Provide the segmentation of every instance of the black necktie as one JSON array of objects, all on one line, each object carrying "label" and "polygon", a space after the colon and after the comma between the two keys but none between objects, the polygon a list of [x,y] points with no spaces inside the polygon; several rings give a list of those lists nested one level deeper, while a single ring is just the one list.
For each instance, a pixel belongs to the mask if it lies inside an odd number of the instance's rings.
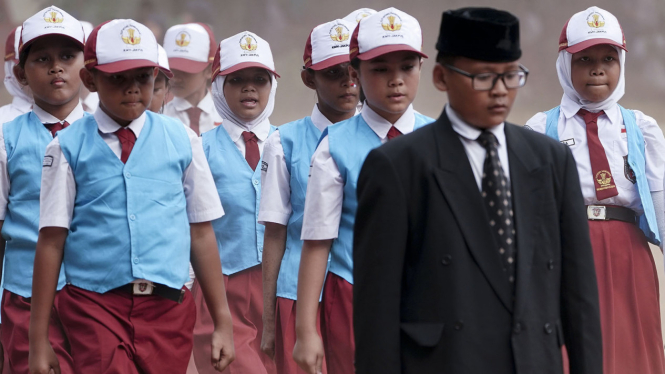
[{"label": "black necktie", "polygon": [[490,219],[489,223],[499,250],[507,280],[514,286],[515,278],[516,250],[514,216],[509,182],[505,176],[498,153],[498,140],[490,131],[483,131],[477,140],[487,151],[483,167],[482,188],[482,194],[485,208]]}]

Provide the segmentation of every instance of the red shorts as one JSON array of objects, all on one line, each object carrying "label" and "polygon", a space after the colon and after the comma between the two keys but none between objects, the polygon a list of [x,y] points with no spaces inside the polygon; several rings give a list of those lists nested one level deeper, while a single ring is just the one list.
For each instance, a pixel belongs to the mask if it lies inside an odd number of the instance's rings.
[{"label": "red shorts", "polygon": [[342,278],[333,273],[328,273],[323,291],[321,327],[328,372],[332,374],[341,374],[354,373],[355,344],[353,328],[353,285]]},{"label": "red shorts", "polygon": [[65,332],[69,339],[76,373],[94,374],[109,373],[138,374],[185,373],[191,356],[195,308],[191,293],[186,289],[182,304],[157,296],[135,296],[123,291],[114,290],[101,294],[66,285],[60,293],[60,315]]},{"label": "red shorts", "polygon": [[[1,339],[7,360],[5,362],[5,371],[8,367],[11,373],[28,373],[29,364],[28,359],[29,345],[28,336],[30,320],[30,300],[4,289],[2,300],[2,330]],[[58,359],[62,374],[74,374],[71,356],[69,352],[69,346],[61,325],[59,304],[61,292],[57,292],[53,306],[49,328],[49,340]]]}]

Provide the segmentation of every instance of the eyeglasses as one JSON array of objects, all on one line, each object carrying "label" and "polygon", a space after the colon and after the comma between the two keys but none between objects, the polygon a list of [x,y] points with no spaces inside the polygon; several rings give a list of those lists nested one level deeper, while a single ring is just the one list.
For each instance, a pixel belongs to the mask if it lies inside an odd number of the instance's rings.
[{"label": "eyeglasses", "polygon": [[492,90],[495,86],[497,81],[501,79],[507,89],[514,89],[523,87],[526,83],[529,72],[527,68],[520,64],[519,66],[520,70],[511,71],[505,72],[501,74],[488,72],[489,73],[472,74],[457,68],[451,65],[444,64],[445,67],[457,73],[468,77],[472,79],[472,88],[479,91],[487,91]]}]

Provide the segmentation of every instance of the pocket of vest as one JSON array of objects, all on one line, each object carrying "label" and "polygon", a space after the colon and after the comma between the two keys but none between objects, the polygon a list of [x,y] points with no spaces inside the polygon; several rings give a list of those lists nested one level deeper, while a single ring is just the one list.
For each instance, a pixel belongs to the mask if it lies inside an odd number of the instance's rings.
[{"label": "pocket of vest", "polygon": [[441,338],[444,328],[444,323],[430,323],[410,322],[400,323],[401,331],[419,345],[425,347],[433,347],[437,345]]}]

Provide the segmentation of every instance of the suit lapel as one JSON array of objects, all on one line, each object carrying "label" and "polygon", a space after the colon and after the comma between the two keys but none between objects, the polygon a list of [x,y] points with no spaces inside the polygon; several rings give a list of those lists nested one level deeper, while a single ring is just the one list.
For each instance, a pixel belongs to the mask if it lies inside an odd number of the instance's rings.
[{"label": "suit lapel", "polygon": [[502,269],[501,259],[489,225],[487,216],[477,184],[463,146],[457,134],[453,130],[449,120],[444,113],[433,125],[438,152],[440,169],[434,171],[437,182],[454,214],[471,253],[490,284],[506,308],[512,312],[513,305],[511,288],[506,276]]}]

